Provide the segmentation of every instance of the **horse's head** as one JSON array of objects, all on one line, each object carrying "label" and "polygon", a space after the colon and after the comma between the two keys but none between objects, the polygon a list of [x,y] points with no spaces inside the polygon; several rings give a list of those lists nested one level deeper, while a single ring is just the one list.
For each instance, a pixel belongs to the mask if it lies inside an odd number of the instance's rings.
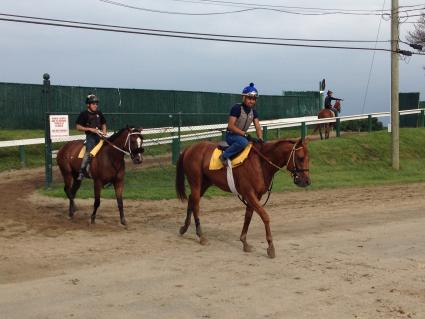
[{"label": "horse's head", "polygon": [[143,137],[141,133],[142,128],[128,128],[128,134],[125,146],[127,149],[134,164],[140,164],[144,161],[142,155],[144,151],[144,149],[142,146],[143,141]]},{"label": "horse's head", "polygon": [[333,107],[339,112],[341,111],[341,104],[339,100],[337,100],[334,105]]},{"label": "horse's head", "polygon": [[305,187],[311,184],[309,174],[309,159],[307,146],[308,140],[303,141],[301,138],[293,146],[286,165],[288,171],[290,171],[293,178],[295,184],[300,187]]}]

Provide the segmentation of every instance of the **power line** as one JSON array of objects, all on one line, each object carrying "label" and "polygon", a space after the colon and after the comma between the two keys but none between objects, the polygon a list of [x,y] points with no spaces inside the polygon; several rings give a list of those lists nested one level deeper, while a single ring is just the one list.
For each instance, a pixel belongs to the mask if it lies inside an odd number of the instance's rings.
[{"label": "power line", "polygon": [[[311,13],[303,12],[291,11],[277,8],[276,6],[262,6],[248,7],[244,9],[232,11],[215,12],[197,13],[181,12],[173,11],[157,10],[143,7],[139,7],[130,5],[120,2],[109,0],[98,0],[100,1],[109,4],[136,10],[149,12],[156,13],[174,15],[197,16],[221,15],[226,14],[232,14],[253,11],[263,10],[276,12],[281,13],[298,15],[307,16],[313,16],[334,15],[338,14],[345,15],[373,16],[379,16],[383,14],[375,11],[369,11],[359,12],[343,10],[339,11],[321,12],[315,12]],[[422,10],[420,9],[410,9],[413,10]],[[319,8],[315,8],[316,10]]]},{"label": "power line", "polygon": [[[372,73],[372,71],[375,59],[376,51],[374,51],[372,55],[371,65],[370,66],[367,83],[366,86],[365,93],[363,101],[362,110],[362,115],[364,112],[365,106],[367,98],[370,81]],[[377,45],[379,36],[382,22],[382,19],[379,19],[378,31],[377,31],[375,47],[376,49]],[[384,10],[386,0],[383,1],[382,10]]]},{"label": "power line", "polygon": [[[325,42],[348,43],[375,43],[378,41],[368,40],[355,40],[333,39],[319,39],[297,38],[268,37],[251,36],[233,35],[220,34],[202,33],[188,32],[168,30],[143,28],[103,24],[92,23],[77,21],[59,19],[55,19],[35,17],[19,15],[8,14],[4,14],[0,13],[0,16],[4,16],[16,18],[20,18],[45,21],[68,23],[84,25],[104,27],[113,28],[120,28],[124,29],[146,31],[164,33],[169,33],[189,35],[232,38],[252,39],[269,40],[291,41],[312,42]],[[377,42],[384,43],[389,43],[391,40],[383,40]]]},{"label": "power line", "polygon": [[[76,22],[67,22],[72,24],[68,24],[52,22],[24,20],[15,18],[14,19],[8,18],[0,18],[0,21],[14,22],[19,23],[42,25],[49,26],[71,28],[89,30],[111,32],[131,34],[156,36],[160,37],[164,37],[186,39],[196,40],[213,41],[231,43],[256,44],[261,45],[283,46],[294,47],[319,48],[353,50],[375,51],[393,52],[391,49],[379,48],[357,47],[337,46],[312,45],[304,44],[298,44],[275,42],[252,41],[224,38],[216,38],[196,36],[192,36],[177,34],[170,34],[155,32],[148,32],[144,31],[130,30],[126,27],[119,27],[115,28],[105,27],[99,27],[103,25],[93,26],[83,25],[82,23]],[[399,51],[395,52],[405,54],[407,52],[410,54],[418,54],[407,51]],[[43,18],[34,18],[38,20]],[[4,15],[1,12],[0,15]]]},{"label": "power line", "polygon": [[[192,3],[205,3],[223,6],[244,7],[256,7],[279,8],[293,9],[308,10],[331,11],[358,12],[376,12],[391,11],[391,9],[381,9],[383,10],[378,9],[372,10],[374,9],[352,9],[330,8],[308,7],[291,6],[279,5],[261,4],[255,3],[237,2],[231,1],[209,0],[171,0],[169,1]],[[425,4],[416,4],[418,5],[413,5],[399,6],[399,8],[411,8],[420,6],[425,7]]]}]

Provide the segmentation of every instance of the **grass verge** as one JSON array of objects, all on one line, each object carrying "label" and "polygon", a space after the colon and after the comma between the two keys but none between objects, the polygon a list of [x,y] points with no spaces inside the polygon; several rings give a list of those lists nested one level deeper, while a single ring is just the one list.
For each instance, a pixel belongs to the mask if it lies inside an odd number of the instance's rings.
[{"label": "grass verge", "polygon": [[[425,129],[406,129],[400,130],[400,171],[394,171],[391,166],[391,135],[385,131],[381,131],[363,135],[354,135],[320,141],[313,141],[309,144],[310,158],[310,164],[312,184],[307,190],[326,188],[333,188],[390,184],[413,182],[420,182],[425,180]],[[175,168],[170,165],[143,169],[135,171],[129,170],[126,175],[125,198],[130,199],[168,199],[175,198],[174,182]],[[273,191],[301,190],[293,184],[289,174],[277,173],[275,178]],[[91,181],[85,180],[78,194],[78,198],[91,198],[93,193]],[[62,182],[57,181],[50,190],[44,191],[46,195],[64,197]],[[213,187],[206,192],[206,197],[222,195],[232,196]],[[115,198],[113,187],[105,189],[102,193],[103,198]]]}]

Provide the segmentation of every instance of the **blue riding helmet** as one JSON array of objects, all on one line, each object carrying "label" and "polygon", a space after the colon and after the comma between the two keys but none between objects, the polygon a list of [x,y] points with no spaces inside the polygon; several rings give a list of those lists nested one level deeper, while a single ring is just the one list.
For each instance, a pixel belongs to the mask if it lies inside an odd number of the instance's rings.
[{"label": "blue riding helmet", "polygon": [[242,92],[242,95],[245,96],[258,96],[258,90],[254,87],[254,83],[250,83],[249,86],[245,87]]}]

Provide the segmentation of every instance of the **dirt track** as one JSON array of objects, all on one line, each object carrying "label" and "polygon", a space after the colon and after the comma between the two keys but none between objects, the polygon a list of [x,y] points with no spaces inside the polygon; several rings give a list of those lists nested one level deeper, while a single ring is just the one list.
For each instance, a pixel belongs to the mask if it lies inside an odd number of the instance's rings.
[{"label": "dirt track", "polygon": [[73,222],[67,219],[67,204],[66,200],[45,198],[34,193],[35,188],[43,185],[42,170],[29,170],[0,174],[0,318],[286,318],[425,318],[425,184],[417,184],[324,191],[295,192],[273,195],[267,209],[270,214],[277,257],[273,260],[266,257],[264,228],[257,215],[253,220],[247,237],[256,250],[245,254],[238,239],[242,227],[244,210],[241,203],[235,198],[220,198],[201,201],[201,221],[210,245],[202,246],[197,243],[193,225],[185,236],[176,235],[185,215],[185,205],[175,201],[124,201],[129,229],[120,228],[115,200],[102,200],[96,226],[88,227],[92,201],[76,200],[79,210]]}]

